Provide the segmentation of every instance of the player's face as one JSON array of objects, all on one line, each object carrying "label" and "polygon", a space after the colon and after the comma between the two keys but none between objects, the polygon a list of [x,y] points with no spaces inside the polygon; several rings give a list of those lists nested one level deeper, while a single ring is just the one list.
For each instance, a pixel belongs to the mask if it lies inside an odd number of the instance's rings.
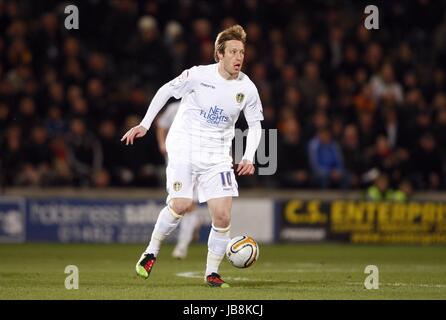
[{"label": "player's face", "polygon": [[230,40],[226,42],[225,47],[224,55],[219,54],[220,60],[226,72],[227,72],[231,75],[237,75],[241,70],[243,64],[244,56],[244,45],[241,41],[235,40]]}]

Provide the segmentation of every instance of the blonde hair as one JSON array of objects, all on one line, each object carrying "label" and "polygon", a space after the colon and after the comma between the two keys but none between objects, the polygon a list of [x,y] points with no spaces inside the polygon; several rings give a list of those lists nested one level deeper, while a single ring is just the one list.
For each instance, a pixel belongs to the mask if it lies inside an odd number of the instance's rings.
[{"label": "blonde hair", "polygon": [[218,54],[216,53],[219,53],[224,54],[226,41],[235,40],[241,41],[244,45],[246,42],[246,33],[243,28],[239,25],[234,25],[222,31],[218,34],[215,42],[214,57],[215,61],[219,63]]}]

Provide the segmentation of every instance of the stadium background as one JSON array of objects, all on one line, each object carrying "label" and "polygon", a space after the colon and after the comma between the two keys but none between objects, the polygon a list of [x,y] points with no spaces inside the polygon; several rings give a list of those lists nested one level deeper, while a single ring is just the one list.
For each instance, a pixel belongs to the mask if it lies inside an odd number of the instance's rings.
[{"label": "stadium background", "polygon": [[[374,1],[379,10],[379,30],[366,30],[363,25],[366,2],[360,1],[141,1],[0,1],[0,236],[4,281],[20,262],[20,257],[34,251],[63,256],[64,248],[33,244],[17,246],[6,244],[27,242],[137,244],[126,248],[138,252],[149,236],[164,200],[164,160],[158,149],[154,129],[133,146],[125,146],[119,141],[124,131],[140,122],[156,89],[192,65],[213,63],[213,43],[219,30],[236,23],[242,24],[248,34],[244,70],[258,87],[265,114],[264,129],[278,129],[277,173],[273,175],[238,178],[241,198],[234,202],[232,234],[250,234],[263,245],[262,258],[276,260],[273,251],[292,256],[308,267],[315,259],[304,254],[306,248],[323,255],[344,250],[356,255],[355,247],[308,247],[285,243],[305,242],[366,243],[378,261],[386,243],[392,252],[395,271],[399,262],[416,263],[426,245],[446,243],[446,38],[446,1]],[[436,270],[446,261],[440,247],[433,247],[421,260],[427,267],[421,269],[433,287],[426,286],[433,298],[445,297],[444,272]],[[80,13],[79,31],[64,29],[64,7],[69,4],[76,4]],[[204,223],[196,237],[202,243],[206,241],[210,221],[205,207],[199,207]],[[242,115],[236,126],[245,130],[246,125]],[[296,298],[280,292],[270,297]],[[191,251],[196,253],[203,249],[198,243]]]}]

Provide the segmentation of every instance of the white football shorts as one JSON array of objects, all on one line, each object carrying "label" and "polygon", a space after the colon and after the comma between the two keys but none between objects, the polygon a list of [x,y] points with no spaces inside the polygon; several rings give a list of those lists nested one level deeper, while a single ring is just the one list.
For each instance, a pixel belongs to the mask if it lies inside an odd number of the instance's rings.
[{"label": "white football shorts", "polygon": [[196,200],[197,196],[200,203],[206,202],[210,199],[225,197],[238,197],[238,186],[233,169],[223,169],[219,170],[215,168],[211,168],[207,170],[199,170],[192,163],[185,161],[172,161],[170,158],[166,170],[166,187],[168,194],[166,201],[167,205],[172,198],[187,198]]}]

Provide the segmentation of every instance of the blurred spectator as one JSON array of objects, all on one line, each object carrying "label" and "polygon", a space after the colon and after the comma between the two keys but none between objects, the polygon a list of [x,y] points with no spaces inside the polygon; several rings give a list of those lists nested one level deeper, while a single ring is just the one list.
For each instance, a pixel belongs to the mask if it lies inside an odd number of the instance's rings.
[{"label": "blurred spectator", "polygon": [[65,121],[62,117],[62,113],[59,107],[54,106],[49,108],[45,124],[46,129],[50,137],[55,137],[61,135],[65,133],[67,129],[67,125]]},{"label": "blurred spectator", "polygon": [[380,132],[380,128],[375,124],[374,114],[370,112],[361,112],[358,116],[358,125],[360,140],[361,147],[365,149],[366,152],[374,145],[376,138]]},{"label": "blurred spectator", "polygon": [[407,134],[409,141],[408,143],[413,151],[416,148],[419,138],[425,134],[431,132],[433,126],[431,112],[427,110],[420,110],[411,120],[410,126],[411,128]]},{"label": "blurred spectator", "polygon": [[338,69],[339,71],[344,73],[350,76],[353,76],[358,68],[362,66],[363,66],[363,64],[360,59],[358,49],[353,43],[350,43],[345,46],[343,54],[343,59],[342,59],[338,57],[336,59],[336,64],[339,64]]},{"label": "blurred spectator", "polygon": [[375,201],[391,201],[393,198],[393,191],[390,187],[389,179],[387,175],[382,173],[377,176],[377,177],[374,182],[371,186],[367,188],[365,196],[366,200]]},{"label": "blurred spectator", "polygon": [[384,126],[383,130],[388,140],[390,148],[394,149],[401,144],[401,140],[404,139],[402,128],[399,122],[398,116],[396,110],[392,108],[382,111],[384,114]]},{"label": "blurred spectator", "polygon": [[59,27],[59,23],[57,15],[53,13],[49,12],[42,15],[40,20],[40,24],[37,24],[37,28],[35,38],[40,40],[33,43],[33,47],[36,53],[36,60],[38,60],[41,65],[38,65],[39,69],[45,65],[51,65],[55,66],[60,63],[61,55],[60,44],[62,40],[61,28]]},{"label": "blurred spectator", "polygon": [[49,84],[47,90],[48,90],[47,95],[47,101],[48,105],[52,105],[62,107],[65,105],[65,96],[64,87],[61,83],[54,81]]},{"label": "blurred spectator", "polygon": [[88,106],[92,109],[89,112],[95,123],[98,123],[103,116],[104,118],[104,114],[112,115],[114,111],[108,103],[106,96],[106,90],[105,86],[103,82],[100,78],[92,78],[87,82],[86,93],[86,97],[88,102]]},{"label": "blurred spectator", "polygon": [[91,80],[91,78],[97,78],[103,81],[110,81],[113,75],[114,77],[113,70],[113,66],[103,53],[97,52],[92,52],[88,57],[88,76]]},{"label": "blurred spectator", "polygon": [[337,116],[332,117],[331,126],[332,138],[336,141],[341,141],[343,136],[344,130],[344,123],[341,117]]},{"label": "blurred spectator", "polygon": [[304,100],[307,105],[314,105],[317,95],[326,91],[325,86],[323,82],[320,78],[320,72],[319,67],[316,63],[312,62],[307,62],[304,67],[304,73],[303,77],[299,83],[301,89],[303,93]]},{"label": "blurred spectator", "polygon": [[446,70],[445,72],[446,65],[444,65],[443,68],[437,67],[433,70],[431,81],[425,84],[425,88],[424,91],[426,92],[426,96],[429,100],[430,99],[437,93],[446,91]]},{"label": "blurred spectator", "polygon": [[58,135],[52,138],[51,147],[55,156],[54,160],[54,168],[53,166],[55,176],[54,181],[54,186],[69,186],[74,184],[75,180],[75,173],[71,170],[69,162],[69,154],[67,145],[67,141],[64,139],[64,135]]},{"label": "blurred spectator", "polygon": [[376,168],[380,171],[388,175],[392,183],[398,181],[402,178],[402,174],[406,173],[408,164],[407,161],[409,157],[408,152],[401,148],[395,149],[391,148],[389,140],[385,135],[379,135],[376,140],[374,148],[369,150],[370,153],[366,153],[368,160],[369,166],[372,168]]},{"label": "blurred spectator", "polygon": [[[370,36],[371,32],[367,30],[362,26],[358,26],[358,37],[360,42],[362,42],[359,46],[364,45],[365,53],[365,57],[364,61],[369,72],[374,73],[378,73],[382,63],[383,59],[383,52],[382,47],[379,43],[375,42],[370,42]],[[378,86],[377,89],[382,88],[381,85],[385,85],[390,83],[384,83],[384,79],[380,78],[384,75],[377,74],[375,77]],[[386,76],[391,74],[387,72]]]},{"label": "blurred spectator", "polygon": [[356,126],[352,124],[345,126],[341,147],[342,145],[342,150],[345,168],[349,175],[350,179],[350,183],[352,188],[360,188],[362,185],[362,175],[365,171],[366,167],[366,159],[364,154],[361,149],[358,131]]},{"label": "blurred spectator", "polygon": [[324,127],[319,129],[316,136],[310,140],[308,148],[310,165],[312,169],[317,186],[325,189],[326,188],[347,187],[347,177],[346,175],[342,157],[342,153],[338,144],[332,140],[331,132],[328,128]]},{"label": "blurred spectator", "polygon": [[18,176],[17,184],[21,185],[48,186],[53,184],[54,178],[54,172],[52,168],[54,156],[53,152],[49,143],[47,131],[42,125],[38,125],[31,129],[31,136],[29,142],[25,145],[24,150],[27,155],[22,172]]},{"label": "blurred spectator", "polygon": [[134,66],[133,71],[135,76],[141,79],[138,82],[139,84],[148,83],[156,90],[172,77],[170,67],[170,55],[160,37],[158,26],[156,19],[151,16],[143,16],[138,21],[138,32],[132,41],[130,50],[134,58]]},{"label": "blurred spectator", "polygon": [[312,115],[312,117],[311,121],[307,122],[307,123],[305,127],[304,136],[307,141],[315,135],[316,135],[319,130],[323,128],[329,127],[329,119],[326,113],[327,112],[325,112],[321,110],[316,110]]},{"label": "blurred spectator", "polygon": [[85,121],[80,118],[73,118],[70,122],[70,127],[66,139],[67,143],[68,161],[71,169],[74,173],[76,177],[78,186],[89,186],[94,173],[101,169],[103,164],[103,158],[102,149],[98,139],[97,139],[92,132],[88,131]]},{"label": "blurred spectator", "polygon": [[439,92],[434,96],[432,104],[435,111],[439,111],[443,109],[446,109],[446,89],[445,92]]},{"label": "blurred spectator", "polygon": [[406,179],[401,182],[395,190],[391,188],[388,176],[386,174],[380,173],[374,181],[372,185],[367,188],[365,195],[366,200],[375,201],[386,201],[403,202],[407,202],[411,197],[413,192],[413,188],[411,182]]},{"label": "blurred spectator", "polygon": [[22,143],[22,132],[21,128],[16,125],[14,125],[7,128],[5,138],[2,145],[1,150],[1,166],[2,164],[1,172],[4,177],[3,179],[6,185],[17,185],[18,181],[17,180],[18,176],[22,170],[22,168],[26,160],[26,155],[24,147]]},{"label": "blurred spectator", "polygon": [[186,61],[188,52],[188,45],[184,37],[184,28],[178,21],[170,20],[165,27],[163,43],[171,54],[172,63],[172,67],[171,71],[173,76],[178,75],[186,68]]},{"label": "blurred spectator", "polygon": [[407,42],[402,42],[397,49],[397,56],[395,60],[395,74],[397,79],[403,79],[406,74],[415,70],[416,65],[414,62],[414,54],[410,46]]},{"label": "blurred spectator", "polygon": [[[117,72],[126,79],[135,69],[130,67],[133,65],[132,58],[132,53],[134,49],[131,48],[132,35],[137,34],[137,25],[134,21],[138,21],[138,14],[136,4],[136,2],[128,0],[114,0],[109,2],[106,18],[104,23],[102,35],[105,39],[106,47],[114,56],[117,63]],[[95,39],[95,41],[102,41],[102,39]]]},{"label": "blurred spectator", "polygon": [[[437,142],[439,146],[446,146],[446,108],[439,110],[436,117],[435,118],[434,129],[433,129],[435,136]],[[443,156],[446,156],[444,148],[443,149]],[[1,116],[0,114],[0,118],[1,120]]]},{"label": "blurred spectator", "polygon": [[19,105],[19,111],[17,115],[16,116],[16,121],[19,123],[22,128],[31,126],[36,122],[38,118],[38,114],[36,108],[35,101],[30,97],[24,97],[20,100]]},{"label": "blurred spectator", "polygon": [[11,111],[9,105],[5,103],[1,103],[0,101],[0,143],[1,145],[1,140],[3,137],[8,124],[9,124],[11,116]]},{"label": "blurred spectator", "polygon": [[401,85],[396,81],[393,68],[391,64],[387,63],[381,67],[380,74],[374,75],[371,80],[371,85],[374,97],[378,102],[384,97],[391,97],[400,105],[403,101],[403,93]]},{"label": "blurred spectator", "polygon": [[412,155],[412,162],[413,174],[417,188],[422,189],[437,189],[441,188],[442,178],[444,175],[443,168],[444,162],[440,151],[434,137],[431,133],[424,133],[418,141],[418,146],[414,151]]},{"label": "blurred spectator", "polygon": [[413,188],[412,183],[408,180],[406,179],[402,181],[401,182],[398,187],[397,190],[394,191],[392,196],[392,200],[398,202],[406,202],[411,199],[411,197],[413,193]]},{"label": "blurred spectator", "polygon": [[301,129],[298,120],[294,117],[291,111],[287,114],[284,114],[279,124],[279,131],[280,133],[278,151],[278,173],[281,187],[290,188],[302,188],[309,187],[310,178],[308,160],[306,156],[306,147],[301,137]]},{"label": "blurred spectator", "polygon": [[[99,126],[99,139],[102,147],[104,162],[104,167],[103,172],[98,176],[103,178],[100,180],[107,180],[107,184],[118,185],[121,183],[121,171],[122,159],[121,155],[122,151],[122,147],[118,136],[116,127],[114,123],[111,119],[104,119]],[[107,174],[108,178],[106,179],[103,177]]]},{"label": "blurred spectator", "polygon": [[355,97],[354,103],[357,111],[359,113],[364,112],[368,112],[372,113],[375,112],[376,108],[376,102],[374,98],[373,100],[373,94],[372,87],[368,84],[362,86],[359,93]]},{"label": "blurred spectator", "polygon": [[92,183],[95,188],[105,188],[110,186],[110,176],[107,170],[103,169],[99,169],[101,170],[95,172],[92,179],[93,181],[93,183]]}]

